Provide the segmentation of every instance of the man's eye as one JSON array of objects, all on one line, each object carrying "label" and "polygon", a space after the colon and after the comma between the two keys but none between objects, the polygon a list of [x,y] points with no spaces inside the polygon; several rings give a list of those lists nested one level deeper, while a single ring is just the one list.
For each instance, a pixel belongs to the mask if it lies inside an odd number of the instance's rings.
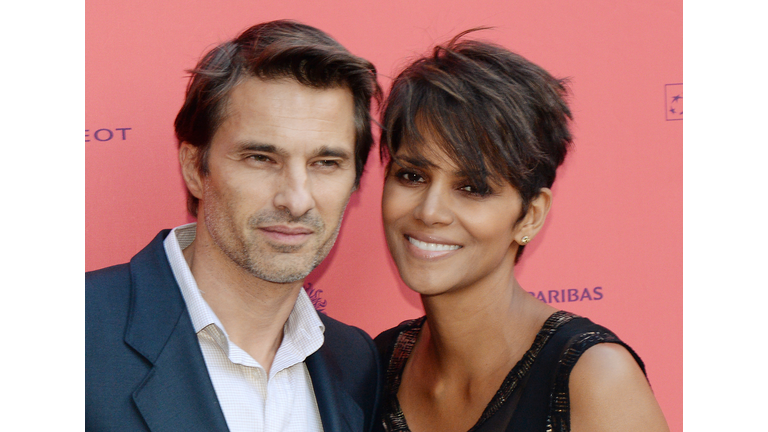
[{"label": "man's eye", "polygon": [[259,154],[255,154],[253,155],[249,155],[248,158],[258,162],[269,162],[273,160],[269,157],[265,155]]}]

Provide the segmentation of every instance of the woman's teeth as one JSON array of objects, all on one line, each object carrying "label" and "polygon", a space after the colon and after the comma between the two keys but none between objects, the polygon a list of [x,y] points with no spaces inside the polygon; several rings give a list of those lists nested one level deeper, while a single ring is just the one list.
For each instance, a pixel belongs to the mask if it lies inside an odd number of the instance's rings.
[{"label": "woman's teeth", "polygon": [[411,237],[408,237],[409,242],[414,245],[418,248],[422,250],[429,251],[450,251],[459,249],[461,247],[458,245],[451,245],[431,243],[423,242],[415,239]]}]

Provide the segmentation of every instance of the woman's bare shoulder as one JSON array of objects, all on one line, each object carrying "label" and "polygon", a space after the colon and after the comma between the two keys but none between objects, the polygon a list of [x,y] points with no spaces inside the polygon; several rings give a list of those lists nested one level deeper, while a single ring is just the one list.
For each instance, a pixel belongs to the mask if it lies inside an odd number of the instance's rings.
[{"label": "woman's bare shoulder", "polygon": [[629,431],[660,432],[669,430],[662,412],[640,367],[626,348],[616,343],[602,343],[587,349],[573,368],[569,381],[569,387],[571,430],[575,432],[588,431]]}]

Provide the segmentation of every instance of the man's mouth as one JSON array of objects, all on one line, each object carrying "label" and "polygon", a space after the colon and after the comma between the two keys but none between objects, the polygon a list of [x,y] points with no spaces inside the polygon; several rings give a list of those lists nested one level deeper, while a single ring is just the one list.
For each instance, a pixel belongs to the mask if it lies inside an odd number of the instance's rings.
[{"label": "man's mouth", "polygon": [[267,237],[278,243],[293,244],[297,245],[302,243],[310,236],[315,233],[312,229],[304,227],[292,227],[281,225],[276,225],[272,226],[267,226],[259,228]]},{"label": "man's mouth", "polygon": [[305,227],[292,227],[277,225],[273,226],[269,226],[259,228],[268,232],[286,235],[308,235],[313,233],[313,230]]}]

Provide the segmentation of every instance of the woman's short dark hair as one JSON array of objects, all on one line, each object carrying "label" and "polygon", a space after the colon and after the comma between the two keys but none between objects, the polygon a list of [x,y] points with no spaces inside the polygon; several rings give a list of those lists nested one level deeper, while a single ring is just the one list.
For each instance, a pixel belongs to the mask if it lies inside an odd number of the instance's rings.
[{"label": "woman's short dark hair", "polygon": [[[358,185],[373,142],[370,111],[372,97],[380,102],[381,90],[376,78],[376,70],[372,63],[354,55],[325,33],[313,27],[289,20],[279,20],[256,25],[246,30],[236,38],[212,49],[200,60],[195,69],[189,71],[191,76],[187,87],[185,101],[175,120],[175,130],[178,143],[186,142],[198,148],[197,167],[202,175],[208,175],[208,160],[211,140],[226,116],[226,103],[233,88],[250,76],[267,79],[291,78],[306,86],[322,89],[341,87],[349,88],[353,95],[356,136],[355,151],[356,185]],[[188,192],[188,210],[193,216],[197,215],[198,199]]]},{"label": "woman's short dark hair", "polygon": [[[489,183],[507,181],[518,191],[522,199],[523,215],[527,212],[530,203],[544,187],[551,187],[555,179],[557,167],[562,164],[572,141],[569,125],[571,113],[565,99],[567,95],[565,80],[553,78],[548,72],[519,55],[493,43],[463,39],[466,34],[480,29],[473,29],[461,33],[446,44],[436,46],[431,53],[415,60],[398,75],[384,104],[380,150],[382,159],[390,164],[397,162],[394,157],[403,142],[417,147],[423,144],[425,134],[448,155],[479,189],[487,188]],[[524,249],[520,246],[516,260]]]}]

